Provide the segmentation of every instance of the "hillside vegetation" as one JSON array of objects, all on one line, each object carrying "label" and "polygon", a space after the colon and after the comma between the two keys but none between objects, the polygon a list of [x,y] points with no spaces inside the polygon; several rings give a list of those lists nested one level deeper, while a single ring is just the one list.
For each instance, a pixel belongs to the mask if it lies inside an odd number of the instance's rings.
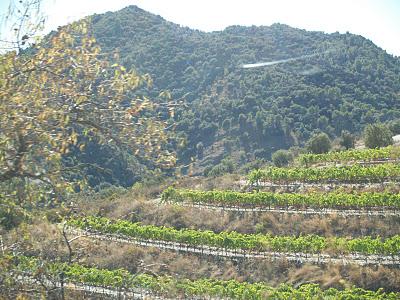
[{"label": "hillside vegetation", "polygon": [[[351,34],[310,32],[279,24],[257,27],[232,26],[218,32],[201,32],[169,22],[160,17],[144,11],[133,5],[117,12],[92,17],[94,35],[104,51],[110,53],[117,50],[120,62],[127,67],[133,66],[141,72],[150,74],[155,82],[149,93],[154,96],[165,90],[169,90],[173,99],[184,99],[186,104],[179,106],[174,116],[178,136],[186,138],[186,142],[178,147],[180,162],[188,162],[191,157],[196,157],[205,164],[218,161],[225,155],[242,150],[242,163],[254,158],[269,159],[272,152],[295,145],[303,145],[314,131],[323,131],[332,137],[339,136],[344,129],[359,134],[368,123],[383,122],[398,119],[400,115],[400,83],[398,79],[400,72],[400,59],[388,54],[363,37]],[[314,55],[303,59],[267,67],[242,69],[243,64],[286,59],[304,55]]]},{"label": "hillside vegetation", "polygon": [[[118,12],[93,16],[59,29],[35,45],[0,55],[0,109],[0,162],[0,299],[256,299],[400,299],[400,149],[392,135],[400,133],[400,59],[387,54],[364,38],[350,34],[309,32],[278,24],[267,27],[229,27],[222,31],[208,33],[181,27],[131,5]],[[277,61],[253,69],[248,65],[267,61]],[[20,1],[28,7],[38,2]]]}]

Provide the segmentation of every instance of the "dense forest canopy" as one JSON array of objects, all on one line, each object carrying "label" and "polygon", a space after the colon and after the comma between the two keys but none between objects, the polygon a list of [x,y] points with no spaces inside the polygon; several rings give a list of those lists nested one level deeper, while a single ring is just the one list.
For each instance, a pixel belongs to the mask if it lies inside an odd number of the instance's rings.
[{"label": "dense forest canopy", "polygon": [[[400,59],[390,55],[363,37],[351,34],[310,32],[279,24],[257,27],[231,26],[222,31],[203,32],[174,24],[134,6],[130,6],[120,11],[93,16],[92,20],[94,35],[104,51],[109,52],[117,49],[122,64],[150,74],[155,82],[151,94],[156,95],[163,90],[169,90],[175,99],[184,98],[188,104],[175,113],[178,134],[188,139],[179,153],[180,161],[186,161],[197,154],[197,147],[199,143],[206,149],[212,146],[215,151],[219,146],[225,151],[243,150],[252,153],[261,158],[270,158],[271,153],[281,148],[287,148],[293,145],[303,145],[313,132],[322,131],[333,137],[339,136],[343,130],[358,133],[369,123],[384,122],[400,117]],[[304,59],[266,67],[243,69],[242,64],[285,59],[307,55]]]}]

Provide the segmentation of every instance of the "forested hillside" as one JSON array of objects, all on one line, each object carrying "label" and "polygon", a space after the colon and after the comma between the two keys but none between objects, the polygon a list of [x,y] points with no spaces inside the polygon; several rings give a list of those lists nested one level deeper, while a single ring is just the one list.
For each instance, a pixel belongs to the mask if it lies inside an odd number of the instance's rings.
[{"label": "forested hillside", "polygon": [[361,36],[304,31],[279,24],[268,27],[229,27],[222,31],[208,33],[179,26],[133,6],[114,13],[92,16],[59,28],[40,40],[29,31],[35,19],[29,16],[40,10],[41,0],[15,0],[16,9],[8,14],[20,25],[11,24],[9,31],[16,30],[15,50],[0,54],[0,299],[320,299],[400,299],[400,97],[400,57],[391,56]]},{"label": "forested hillside", "polygon": [[[103,50],[108,53],[118,48],[121,63],[129,67],[133,66],[141,72],[149,73],[154,80],[153,95],[168,89],[174,99],[185,98],[188,106],[181,107],[175,115],[178,133],[187,138],[187,142],[179,152],[180,159],[184,161],[197,154],[197,148],[216,146],[223,149],[222,153],[241,149],[267,159],[273,151],[302,143],[316,130],[324,131],[332,137],[338,136],[344,128],[352,132],[360,132],[366,124],[400,118],[400,59],[388,54],[363,37],[351,34],[325,34],[321,32],[310,32],[279,24],[257,27],[231,26],[222,31],[207,33],[174,24],[133,5],[117,12],[93,16],[94,33]],[[243,70],[242,64],[291,58],[312,54],[317,55],[284,64]]]}]

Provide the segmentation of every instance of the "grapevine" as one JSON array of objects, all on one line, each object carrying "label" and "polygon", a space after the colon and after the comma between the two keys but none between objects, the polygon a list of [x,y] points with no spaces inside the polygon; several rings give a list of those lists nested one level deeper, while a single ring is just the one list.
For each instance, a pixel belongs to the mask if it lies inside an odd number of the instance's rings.
[{"label": "grapevine", "polygon": [[373,166],[363,166],[357,165],[337,167],[315,168],[304,168],[300,167],[290,168],[284,168],[272,167],[262,170],[254,170],[248,174],[248,178],[249,184],[256,184],[263,181],[268,181],[281,184],[287,184],[291,182],[302,182],[306,183],[329,182],[357,183],[362,182],[366,183],[383,182],[386,180],[396,180],[400,178],[400,164],[387,163]]},{"label": "grapevine", "polygon": [[364,162],[382,160],[382,161],[389,160],[395,160],[400,159],[400,148],[398,147],[389,146],[384,148],[374,149],[360,149],[362,150],[355,149],[343,151],[335,152],[331,152],[320,154],[313,154],[309,153],[300,155],[298,161],[303,165],[309,166],[316,163],[337,162]]},{"label": "grapevine", "polygon": [[348,193],[341,192],[319,193],[308,193],[304,194],[296,193],[253,192],[249,193],[230,191],[221,191],[217,190],[209,191],[202,191],[182,189],[175,189],[169,186],[161,195],[161,200],[165,202],[172,202],[177,203],[188,202],[194,204],[207,204],[227,206],[256,207],[284,207],[305,208],[309,207],[314,208],[332,208],[345,209],[383,207],[395,209],[400,208],[400,194],[395,194],[387,192],[380,192]]},{"label": "grapevine", "polygon": [[180,298],[207,297],[213,297],[235,299],[298,299],[363,299],[367,300],[378,299],[385,299],[390,300],[399,299],[400,294],[394,292],[372,291],[354,287],[341,290],[333,288],[321,289],[318,284],[304,284],[297,288],[284,284],[274,288],[264,282],[250,283],[233,280],[222,280],[205,278],[196,280],[180,279],[168,276],[160,276],[156,277],[145,274],[133,274],[124,269],[112,270],[89,267],[77,264],[69,264],[57,262],[43,262],[36,258],[21,256],[8,256],[1,259],[2,266],[6,265],[9,272],[21,272],[32,275],[37,274],[38,270],[45,276],[56,280],[62,271],[65,281],[74,284],[89,284],[95,287],[118,288],[119,291],[135,291],[146,292],[154,295]]},{"label": "grapevine", "polygon": [[273,236],[269,234],[242,234],[234,231],[228,232],[224,231],[217,233],[210,231],[195,230],[186,228],[178,230],[174,228],[161,226],[148,225],[144,225],[123,220],[117,220],[113,221],[109,219],[100,217],[88,217],[86,218],[73,218],[68,221],[68,225],[85,230],[92,230],[97,232],[123,235],[137,239],[181,243],[190,246],[197,246],[202,245],[232,250],[239,250],[263,252],[268,252],[275,251],[279,252],[306,253],[314,254],[324,252],[328,250],[338,256],[343,254],[354,253],[369,255],[385,255],[396,256],[400,254],[400,235],[396,235],[384,240],[378,237],[374,238],[368,236],[366,237],[352,239],[337,237],[332,237],[328,238],[316,235],[284,236]]}]

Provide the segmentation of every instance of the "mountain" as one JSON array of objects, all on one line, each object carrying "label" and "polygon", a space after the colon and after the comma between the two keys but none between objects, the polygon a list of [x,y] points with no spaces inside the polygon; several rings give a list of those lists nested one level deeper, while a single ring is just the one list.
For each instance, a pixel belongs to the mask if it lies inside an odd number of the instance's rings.
[{"label": "mountain", "polygon": [[[93,33],[105,53],[118,52],[120,62],[127,67],[133,67],[142,73],[149,73],[155,82],[149,96],[155,96],[164,90],[170,90],[173,99],[185,98],[186,104],[177,109],[175,116],[177,136],[186,138],[186,143],[178,149],[180,163],[186,163],[195,156],[205,165],[217,162],[228,153],[238,154],[245,162],[257,157],[268,159],[273,151],[295,145],[303,145],[313,132],[320,131],[326,132],[332,139],[345,130],[359,134],[367,124],[400,119],[400,58],[388,54],[364,37],[348,33],[344,34],[335,33],[311,32],[279,24],[257,27],[231,26],[222,31],[206,32],[195,30],[166,21],[161,17],[147,12],[135,6],[130,6],[121,10],[92,17]],[[281,60],[290,59],[287,63],[248,69],[242,68],[242,64]]]}]

